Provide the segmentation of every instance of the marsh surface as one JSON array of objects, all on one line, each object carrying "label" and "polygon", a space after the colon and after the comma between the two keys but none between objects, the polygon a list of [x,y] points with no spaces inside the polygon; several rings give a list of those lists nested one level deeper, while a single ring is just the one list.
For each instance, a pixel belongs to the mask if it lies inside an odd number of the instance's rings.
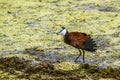
[{"label": "marsh surface", "polygon": [[[119,73],[120,63],[120,6],[120,0],[106,0],[102,1],[98,0],[60,0],[62,1],[56,0],[23,0],[19,1],[15,0],[0,0],[0,11],[1,9],[0,18],[0,60],[1,64],[0,65],[0,69],[1,79],[14,79],[12,78],[19,79],[41,79],[41,75],[43,75],[42,78],[45,78],[44,74],[48,77],[64,79],[64,78],[69,79],[77,79],[77,77],[83,79],[91,78],[92,79],[100,79],[104,78],[115,79],[119,79],[120,77]],[[77,31],[84,32],[91,35],[95,39],[98,46],[98,50],[94,53],[86,52],[85,57],[86,64],[82,64],[82,57],[79,58],[78,63],[74,63],[74,60],[79,54],[78,50],[70,46],[63,43],[61,36],[56,35],[57,30],[62,26],[66,27],[70,31]],[[115,76],[111,74],[112,71],[115,72]],[[11,63],[15,63],[12,66]],[[96,74],[90,74],[94,72]],[[26,64],[26,67],[23,65]],[[47,67],[43,67],[47,65]],[[73,77],[69,76],[73,75]],[[33,65],[30,67],[28,66]],[[105,73],[102,72],[105,71]],[[95,72],[94,70],[95,67]]]}]

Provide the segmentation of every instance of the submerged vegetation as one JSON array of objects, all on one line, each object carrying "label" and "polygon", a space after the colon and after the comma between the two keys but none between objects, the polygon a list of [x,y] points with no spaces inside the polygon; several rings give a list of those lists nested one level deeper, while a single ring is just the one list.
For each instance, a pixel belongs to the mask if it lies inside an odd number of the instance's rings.
[{"label": "submerged vegetation", "polygon": [[[95,80],[102,79],[116,80],[120,79],[120,19],[119,21],[120,15],[120,1],[118,0],[61,0],[19,0],[21,1],[15,0],[0,0],[0,11],[1,9],[0,18],[0,80],[12,79],[19,80],[19,79],[26,80],[30,79],[30,80],[34,79],[38,80],[43,79],[87,79],[91,80],[91,79]],[[86,52],[85,57],[85,64],[82,63],[82,58],[79,59],[77,64],[73,62],[79,52],[75,49],[63,43],[60,36],[56,35],[57,30],[62,26],[66,27],[70,31],[77,31],[84,32],[91,35],[95,39],[98,46],[98,50],[94,53]]]}]

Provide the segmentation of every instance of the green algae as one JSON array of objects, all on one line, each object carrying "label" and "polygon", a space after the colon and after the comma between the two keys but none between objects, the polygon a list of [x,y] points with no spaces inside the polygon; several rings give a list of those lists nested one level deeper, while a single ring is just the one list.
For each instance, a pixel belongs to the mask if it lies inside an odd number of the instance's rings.
[{"label": "green algae", "polygon": [[[1,58],[0,61],[1,61],[0,68],[0,78],[3,79],[10,79],[14,78],[17,79],[21,78],[28,79],[40,79],[46,76],[61,79],[80,79],[78,78],[84,79],[88,78],[95,79],[99,79],[103,78],[108,79],[119,79],[119,69],[105,68],[107,69],[100,69],[95,66],[94,66],[87,64],[78,64],[70,62],[67,62],[75,59],[74,58],[73,56],[79,52],[77,50],[69,46],[64,44],[61,39],[61,36],[56,35],[57,30],[62,26],[64,26],[70,31],[79,31],[84,32],[91,35],[96,41],[99,46],[97,51],[96,53],[86,52],[86,63],[89,63],[89,60],[93,60],[93,62],[89,64],[94,64],[94,63],[98,65],[103,63],[106,62],[111,66],[117,67],[119,68],[120,67],[119,63],[120,44],[119,46],[120,38],[120,33],[119,29],[120,23],[119,19],[120,17],[120,5],[119,0],[106,0],[102,1],[98,0],[60,0],[62,1],[56,0],[23,0],[19,1],[15,0],[0,0],[0,11],[1,9],[0,18],[0,51],[1,57],[3,56],[2,55],[7,57],[8,58]],[[57,58],[60,63],[60,64],[56,65],[58,64],[51,65],[53,67],[54,65],[54,68],[50,68],[50,63],[47,64],[45,63],[41,65],[33,66],[30,67],[28,66],[30,62],[26,62],[26,60],[38,60],[42,61],[38,58],[44,53],[48,53],[52,52],[59,53],[57,57]],[[69,55],[67,54],[71,55],[67,61],[66,61],[65,57]],[[35,47],[38,46],[36,50],[31,50],[31,48]],[[25,60],[19,59],[20,58],[24,58]],[[17,51],[16,54],[14,54],[16,50]],[[34,54],[37,52],[37,56]],[[46,69],[44,66],[47,65]],[[13,57],[11,56],[16,56],[18,57]],[[18,52],[21,51],[23,52]]]}]

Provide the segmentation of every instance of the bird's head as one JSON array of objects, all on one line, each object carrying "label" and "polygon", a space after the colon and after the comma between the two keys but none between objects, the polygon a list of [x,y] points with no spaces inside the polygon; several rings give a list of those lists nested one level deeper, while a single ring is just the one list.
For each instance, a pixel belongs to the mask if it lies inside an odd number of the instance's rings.
[{"label": "bird's head", "polygon": [[57,36],[59,34],[63,35],[63,36],[67,34],[67,29],[66,31],[65,27],[61,27],[57,33]]}]

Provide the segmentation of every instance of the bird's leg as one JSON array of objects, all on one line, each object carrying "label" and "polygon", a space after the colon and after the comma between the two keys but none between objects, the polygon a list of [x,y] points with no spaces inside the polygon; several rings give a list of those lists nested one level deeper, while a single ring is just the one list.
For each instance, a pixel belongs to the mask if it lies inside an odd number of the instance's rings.
[{"label": "bird's leg", "polygon": [[78,49],[80,53],[77,58],[76,58],[74,62],[78,61],[77,60],[81,55],[81,51],[82,50]]},{"label": "bird's leg", "polygon": [[83,64],[85,61],[85,52],[86,51],[82,50],[83,54]]}]

